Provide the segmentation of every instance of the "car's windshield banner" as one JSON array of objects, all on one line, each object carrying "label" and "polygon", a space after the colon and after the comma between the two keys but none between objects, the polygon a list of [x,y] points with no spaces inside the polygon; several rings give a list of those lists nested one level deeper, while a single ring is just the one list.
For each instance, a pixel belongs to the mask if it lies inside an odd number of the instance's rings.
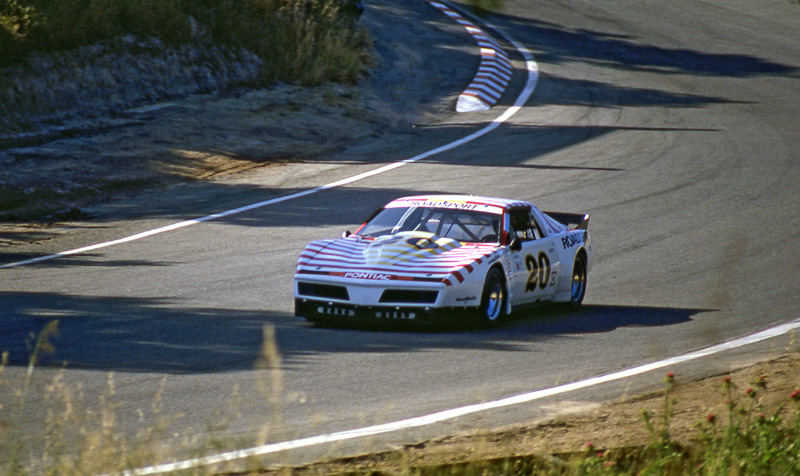
[{"label": "car's windshield banner", "polygon": [[495,205],[484,203],[464,201],[440,200],[415,200],[411,201],[396,201],[387,205],[386,208],[415,207],[438,208],[482,212],[494,214],[502,214],[503,208]]}]

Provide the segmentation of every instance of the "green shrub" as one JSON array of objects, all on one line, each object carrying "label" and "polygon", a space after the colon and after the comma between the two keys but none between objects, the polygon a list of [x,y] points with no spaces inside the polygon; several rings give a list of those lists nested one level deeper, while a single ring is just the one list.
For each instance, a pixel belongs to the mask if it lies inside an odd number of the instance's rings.
[{"label": "green shrub", "polygon": [[17,62],[21,60],[27,52],[27,48],[26,44],[23,40],[33,26],[38,20],[38,15],[33,7],[20,5],[17,0],[0,0],[0,66]]},{"label": "green shrub", "polygon": [[342,8],[340,0],[27,0],[0,0],[0,66],[18,63],[30,52],[48,52],[73,49],[125,35],[141,37],[156,37],[169,44],[214,44],[247,49],[265,60],[261,82],[280,81],[304,84],[316,84],[323,81],[352,81],[356,79],[364,63],[365,36],[355,25],[353,12]]},{"label": "green shrub", "polygon": [[503,0],[470,0],[470,3],[474,12],[480,15],[485,14],[490,12],[494,12],[501,11],[503,7]]}]

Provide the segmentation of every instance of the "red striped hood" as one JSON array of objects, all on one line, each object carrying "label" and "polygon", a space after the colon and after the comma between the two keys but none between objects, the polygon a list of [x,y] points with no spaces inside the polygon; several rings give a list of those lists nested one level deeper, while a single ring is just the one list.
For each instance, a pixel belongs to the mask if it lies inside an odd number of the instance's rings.
[{"label": "red striped hood", "polygon": [[447,238],[437,237],[431,233],[411,232],[403,232],[374,239],[367,239],[354,235],[343,239],[315,241],[308,245],[298,259],[297,274],[318,274],[368,280],[399,280],[443,282],[448,285],[463,281],[463,277],[472,272],[475,265],[492,258],[495,253],[500,253],[500,246],[493,244],[463,243]]}]

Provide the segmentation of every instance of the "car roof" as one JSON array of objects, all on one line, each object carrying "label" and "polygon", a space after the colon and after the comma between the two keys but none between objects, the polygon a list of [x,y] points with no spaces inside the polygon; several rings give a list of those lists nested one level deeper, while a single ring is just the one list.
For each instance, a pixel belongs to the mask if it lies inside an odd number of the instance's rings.
[{"label": "car roof", "polygon": [[486,197],[469,195],[447,194],[435,194],[431,195],[417,195],[398,198],[390,202],[386,206],[387,208],[391,207],[404,206],[411,202],[425,202],[467,204],[472,204],[480,206],[485,206],[501,208],[505,210],[513,208],[530,208],[534,205],[528,202],[501,198]]}]

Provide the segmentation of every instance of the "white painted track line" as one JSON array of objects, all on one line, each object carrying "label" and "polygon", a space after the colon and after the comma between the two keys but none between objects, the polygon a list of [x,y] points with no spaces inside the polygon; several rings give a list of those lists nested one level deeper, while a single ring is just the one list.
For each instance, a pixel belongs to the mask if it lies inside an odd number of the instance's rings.
[{"label": "white painted track line", "polygon": [[525,87],[516,100],[513,106],[509,107],[504,113],[479,130],[461,139],[410,158],[335,182],[292,194],[278,197],[238,208],[202,217],[180,222],[119,239],[25,260],[0,265],[0,269],[14,268],[92,251],[130,242],[191,226],[208,221],[231,216],[268,206],[277,204],[357,182],[431,157],[451,150],[473,141],[489,133],[514,116],[524,105],[533,93],[538,80],[538,67],[531,54],[524,46],[507,37],[506,39],[521,53],[526,62],[527,78]]},{"label": "white painted track line", "polygon": [[267,455],[283,451],[354,439],[425,426],[480,412],[526,403],[639,375],[673,366],[784,335],[800,328],[800,319],[759,332],[693,352],[609,374],[590,378],[568,384],[539,390],[485,403],[464,406],[430,414],[389,423],[265,445],[248,449],[228,452],[210,456],[138,469],[122,473],[128,476],[140,476],[160,474],[204,466],[209,466],[247,458]]}]

